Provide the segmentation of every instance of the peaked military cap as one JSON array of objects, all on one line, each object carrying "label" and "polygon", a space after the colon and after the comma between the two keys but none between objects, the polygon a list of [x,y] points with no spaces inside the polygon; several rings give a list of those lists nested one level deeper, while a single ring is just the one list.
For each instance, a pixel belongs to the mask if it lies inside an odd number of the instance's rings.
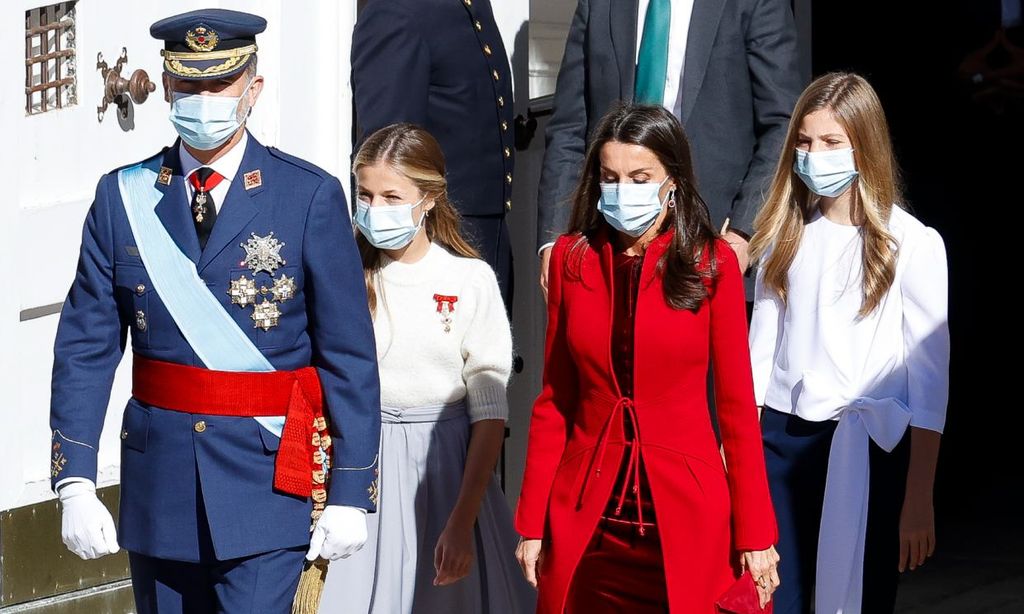
[{"label": "peaked military cap", "polygon": [[257,51],[255,36],[266,29],[267,23],[264,18],[248,13],[223,9],[204,9],[192,11],[163,19],[151,25],[150,34],[156,39],[164,41],[164,48],[161,52],[165,74],[176,78],[194,80],[219,79],[232,76],[244,70]]}]

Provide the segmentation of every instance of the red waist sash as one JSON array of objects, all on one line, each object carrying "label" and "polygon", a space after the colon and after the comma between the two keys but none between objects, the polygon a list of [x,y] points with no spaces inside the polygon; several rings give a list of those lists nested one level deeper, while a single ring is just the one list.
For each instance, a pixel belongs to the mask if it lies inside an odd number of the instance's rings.
[{"label": "red waist sash", "polygon": [[313,366],[291,371],[256,372],[234,372],[218,371],[148,359],[135,354],[133,365],[133,396],[141,402],[161,408],[185,413],[221,416],[252,417],[286,416],[275,464],[274,488],[288,494],[311,498],[321,505],[326,499],[324,467],[328,465],[331,442],[323,412],[322,391],[318,374]]}]

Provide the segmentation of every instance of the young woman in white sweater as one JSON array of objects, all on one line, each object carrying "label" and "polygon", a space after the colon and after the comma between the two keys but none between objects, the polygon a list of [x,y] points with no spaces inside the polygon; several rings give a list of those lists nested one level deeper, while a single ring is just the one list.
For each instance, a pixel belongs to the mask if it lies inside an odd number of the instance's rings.
[{"label": "young woman in white sweater", "polygon": [[381,385],[382,421],[378,514],[368,516],[369,538],[365,547],[348,560],[332,563],[322,602],[321,612],[371,612],[385,614],[460,612],[503,614],[534,611],[534,592],[523,579],[514,556],[517,540],[508,506],[493,476],[501,448],[508,411],[506,392],[513,356],[510,326],[494,273],[460,234],[458,213],[447,199],[443,153],[435,139],[423,129],[409,124],[394,124],[368,137],[354,159],[357,193],[355,222],[375,331]]},{"label": "young woman in white sweater", "polygon": [[861,76],[834,72],[813,82],[798,101],[767,202],[756,220],[751,246],[753,258],[760,259],[750,337],[755,393],[762,410],[762,429],[770,487],[779,527],[780,574],[786,579],[774,596],[776,614],[810,612],[812,590],[817,614],[893,612],[899,572],[922,565],[936,547],[932,491],[948,393],[947,267],[943,239],[904,209],[886,120],[876,93]]}]

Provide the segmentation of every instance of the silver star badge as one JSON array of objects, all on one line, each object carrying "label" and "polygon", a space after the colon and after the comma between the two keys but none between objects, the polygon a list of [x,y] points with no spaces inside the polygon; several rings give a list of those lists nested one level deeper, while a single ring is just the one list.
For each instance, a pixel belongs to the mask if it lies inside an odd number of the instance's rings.
[{"label": "silver star badge", "polygon": [[231,298],[231,303],[244,307],[255,303],[258,293],[255,281],[244,276],[230,282],[230,289],[228,293]]},{"label": "silver star badge", "polygon": [[275,278],[273,286],[270,290],[274,301],[281,302],[292,299],[295,295],[296,287],[294,278],[290,278],[286,275],[282,274],[280,278]]},{"label": "silver star badge", "polygon": [[279,324],[279,320],[281,313],[276,303],[264,299],[262,303],[256,304],[251,318],[253,319],[255,327],[268,331]]},{"label": "silver star badge", "polygon": [[273,275],[277,268],[287,263],[280,255],[280,250],[286,245],[273,237],[275,233],[271,232],[263,238],[251,232],[251,238],[247,239],[245,243],[240,244],[246,253],[245,258],[241,264],[248,267],[254,274],[264,271]]}]

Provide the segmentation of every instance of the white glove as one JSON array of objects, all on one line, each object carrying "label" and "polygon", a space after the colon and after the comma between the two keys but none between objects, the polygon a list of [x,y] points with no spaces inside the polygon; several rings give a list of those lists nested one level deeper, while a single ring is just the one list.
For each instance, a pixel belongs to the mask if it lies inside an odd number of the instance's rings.
[{"label": "white glove", "polygon": [[62,540],[69,550],[85,560],[94,559],[119,551],[114,521],[110,513],[97,497],[95,485],[90,481],[74,481],[59,488],[59,498],[62,505]]},{"label": "white glove", "polygon": [[362,548],[367,539],[366,509],[340,505],[327,505],[317,522],[311,536],[310,548],[306,556],[306,560],[313,561],[320,557],[333,561],[338,559],[347,558]]}]

